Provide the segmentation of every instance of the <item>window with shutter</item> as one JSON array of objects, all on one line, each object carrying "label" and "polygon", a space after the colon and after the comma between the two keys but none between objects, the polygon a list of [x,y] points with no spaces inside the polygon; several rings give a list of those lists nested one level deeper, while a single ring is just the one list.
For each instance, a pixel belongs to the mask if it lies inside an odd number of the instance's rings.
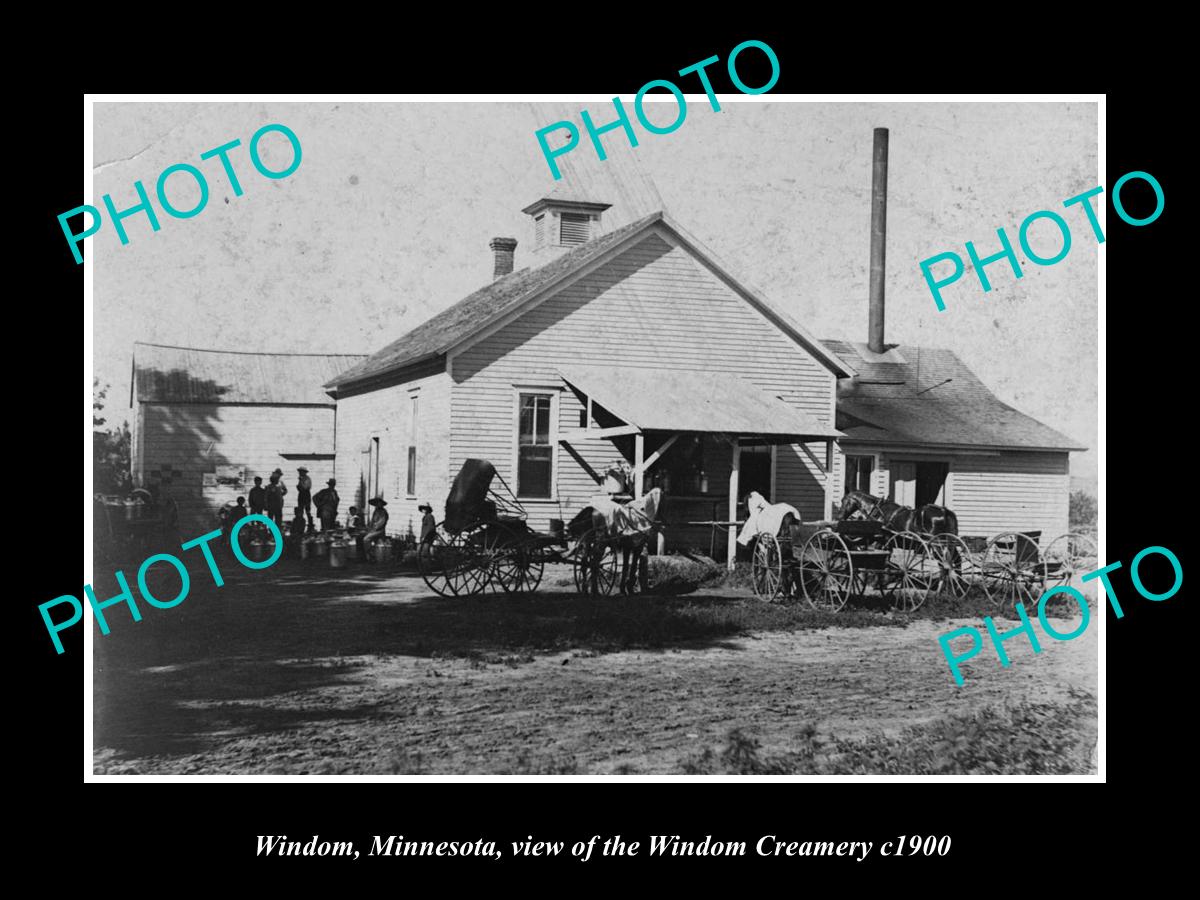
[{"label": "window with shutter", "polygon": [[544,213],[535,217],[535,249],[543,246],[545,241],[545,215]]},{"label": "window with shutter", "polygon": [[590,219],[588,215],[563,212],[561,216],[561,229],[560,242],[564,245],[572,245],[586,243],[589,239]]}]

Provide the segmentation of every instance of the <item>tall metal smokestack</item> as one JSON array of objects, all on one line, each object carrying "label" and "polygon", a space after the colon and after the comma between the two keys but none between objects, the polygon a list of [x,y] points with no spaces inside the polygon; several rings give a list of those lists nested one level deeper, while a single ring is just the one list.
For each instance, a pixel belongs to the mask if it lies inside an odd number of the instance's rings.
[{"label": "tall metal smokestack", "polygon": [[871,352],[884,353],[885,300],[884,291],[885,268],[888,149],[889,133],[887,128],[878,127],[874,129],[871,219],[869,302],[869,327],[868,344]]}]

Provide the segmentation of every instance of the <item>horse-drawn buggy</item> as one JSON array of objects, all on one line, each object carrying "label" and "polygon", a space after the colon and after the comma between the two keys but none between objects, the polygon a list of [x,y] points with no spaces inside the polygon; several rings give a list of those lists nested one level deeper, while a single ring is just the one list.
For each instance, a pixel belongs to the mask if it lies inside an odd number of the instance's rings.
[{"label": "horse-drawn buggy", "polygon": [[528,593],[539,588],[547,563],[571,564],[577,591],[597,595],[611,594],[619,583],[624,593],[645,585],[643,556],[647,542],[662,524],[657,521],[658,491],[652,491],[643,499],[624,502],[598,496],[567,524],[552,519],[550,532],[537,532],[528,525],[528,512],[488,460],[467,459],[453,484],[445,505],[445,518],[423,537],[418,549],[418,568],[428,587],[442,595],[481,595],[487,592]]},{"label": "horse-drawn buggy", "polygon": [[802,525],[798,515],[785,518],[778,527],[755,536],[751,574],[756,595],[767,600],[804,597],[816,610],[839,611],[848,601],[874,595],[900,611],[913,612],[937,594],[962,600],[973,590],[983,591],[994,605],[1035,604],[1048,588],[1071,583],[1076,576],[1096,566],[1096,544],[1086,535],[1068,532],[1041,548],[1041,532],[1009,532],[989,538],[959,536],[955,513],[944,507],[931,505],[913,509],[854,490],[846,495],[837,521]]}]

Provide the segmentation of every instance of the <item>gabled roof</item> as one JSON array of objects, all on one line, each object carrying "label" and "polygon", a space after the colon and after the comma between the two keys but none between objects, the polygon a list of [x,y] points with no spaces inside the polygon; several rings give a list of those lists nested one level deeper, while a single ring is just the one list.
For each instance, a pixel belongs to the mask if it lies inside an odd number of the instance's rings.
[{"label": "gabled roof", "polygon": [[213,350],[136,342],[134,348],[132,389],[139,401],[159,403],[229,403],[275,405],[316,404],[330,406],[334,402],[321,387],[322,383],[366,358],[360,355],[257,353]]},{"label": "gabled roof", "polygon": [[726,266],[681,227],[660,210],[593,239],[537,268],[526,268],[502,277],[478,290],[418,326],[357,365],[327,382],[325,386],[331,389],[381,377],[391,372],[441,355],[470,340],[510,314],[527,311],[522,305],[532,301],[559,282],[570,277],[588,264],[636,239],[656,225],[667,227],[680,242],[709,265],[771,320],[837,375],[849,375],[854,371],[788,316],[731,274]]},{"label": "gabled roof", "polygon": [[930,347],[898,346],[883,354],[873,354],[865,344],[836,340],[824,340],[826,346],[856,368],[858,376],[838,383],[837,427],[845,433],[845,440],[884,444],[960,446],[999,449],[1084,450],[1078,442],[1002,402],[951,350]]}]

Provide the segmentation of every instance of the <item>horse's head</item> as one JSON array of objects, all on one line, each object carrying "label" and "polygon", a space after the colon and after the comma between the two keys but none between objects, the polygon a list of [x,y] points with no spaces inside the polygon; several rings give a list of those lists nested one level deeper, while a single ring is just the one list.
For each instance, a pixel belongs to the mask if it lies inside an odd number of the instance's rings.
[{"label": "horse's head", "polygon": [[870,518],[880,502],[871,495],[858,491],[850,491],[844,497],[840,508],[839,521],[844,521],[856,518]]}]

